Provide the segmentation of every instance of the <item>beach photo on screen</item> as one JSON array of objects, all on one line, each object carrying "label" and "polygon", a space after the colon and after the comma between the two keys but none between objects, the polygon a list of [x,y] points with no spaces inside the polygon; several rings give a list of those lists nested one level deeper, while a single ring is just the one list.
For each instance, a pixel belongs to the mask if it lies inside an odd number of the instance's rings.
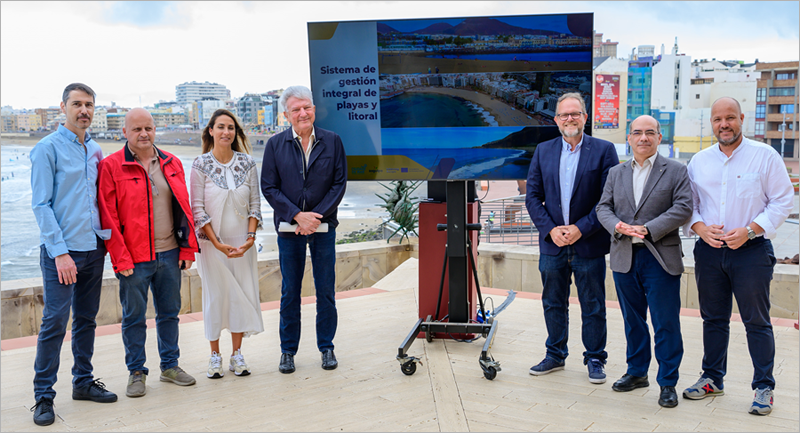
[{"label": "beach photo on screen", "polygon": [[481,17],[378,21],[377,26],[377,36],[379,63],[379,72],[383,74],[502,72],[511,71],[549,71],[590,69],[592,58],[592,14],[562,14],[558,15],[539,15],[504,17]]},{"label": "beach photo on screen", "polygon": [[517,72],[461,74],[417,74],[379,75],[381,128],[410,128],[451,126],[466,127],[489,126],[524,126],[555,125],[554,118],[558,96],[568,92],[577,92],[590,101],[592,92],[591,71],[571,71],[567,72],[545,72],[533,73]]},{"label": "beach photo on screen", "polygon": [[383,145],[383,155],[403,155],[431,171],[431,179],[522,179],[526,177],[533,153],[539,143],[560,136],[557,126],[528,127],[490,127],[440,128],[389,128],[381,130],[381,138]]}]

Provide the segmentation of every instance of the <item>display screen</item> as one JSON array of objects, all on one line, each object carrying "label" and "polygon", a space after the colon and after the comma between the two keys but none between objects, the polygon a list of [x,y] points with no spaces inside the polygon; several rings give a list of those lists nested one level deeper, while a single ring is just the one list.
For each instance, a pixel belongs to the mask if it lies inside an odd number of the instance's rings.
[{"label": "display screen", "polygon": [[[557,100],[565,92],[578,92],[584,97],[588,112],[592,113],[592,42],[593,14],[577,14],[506,16],[308,23],[312,91],[316,108],[316,125],[337,132],[343,140],[348,162],[348,180],[504,180],[525,179],[536,144],[560,136],[554,118]],[[591,131],[591,116],[584,131]]]}]

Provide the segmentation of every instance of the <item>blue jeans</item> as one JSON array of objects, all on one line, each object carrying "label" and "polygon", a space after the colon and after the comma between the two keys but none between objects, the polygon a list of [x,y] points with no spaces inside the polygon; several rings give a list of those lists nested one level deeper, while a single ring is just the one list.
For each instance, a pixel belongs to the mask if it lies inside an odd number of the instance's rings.
[{"label": "blue jeans", "polygon": [[770,284],[776,259],[771,241],[759,236],[738,249],[709,247],[703,240],[698,240],[694,248],[695,270],[701,316],[703,320],[703,335],[704,355],[702,363],[703,377],[711,378],[722,389],[727,367],[727,352],[729,340],[729,325],[732,309],[732,297],[735,296],[745,328],[749,352],[754,368],[754,375],[751,385],[753,389],[775,387],[773,372],[775,349],[773,331],[770,319]]},{"label": "blue jeans", "polygon": [[659,366],[657,377],[657,381],[660,386],[675,386],[679,377],[679,368],[683,354],[683,347],[680,326],[680,275],[675,276],[666,272],[652,254],[646,247],[634,247],[631,270],[627,273],[613,272],[617,292],[624,321],[627,346],[627,374],[639,377],[647,376],[651,358],[650,334],[647,322],[647,311],[649,306],[654,332],[655,356]]},{"label": "blue jeans", "polygon": [[559,362],[564,362],[568,355],[567,347],[569,320],[568,311],[571,275],[574,274],[581,309],[582,325],[582,340],[586,350],[583,354],[585,364],[591,359],[597,359],[605,363],[607,356],[605,349],[607,336],[605,296],[604,284],[606,269],[605,256],[594,258],[582,258],[575,251],[574,247],[570,245],[562,248],[557,255],[540,254],[539,269],[543,282],[542,302],[548,335],[546,342],[547,357]]},{"label": "blue jeans", "polygon": [[297,235],[289,237],[278,236],[279,257],[282,279],[280,313],[280,336],[282,353],[295,355],[298,349],[301,330],[301,288],[306,259],[306,243],[310,249],[316,295],[316,324],[317,346],[320,351],[334,349],[333,339],[337,330],[338,317],[335,302],[335,230],[329,227],[328,233],[314,233],[307,236]]},{"label": "blue jeans", "polygon": [[120,284],[120,299],[123,311],[122,316],[122,336],[125,349],[125,361],[129,372],[142,371],[147,375],[150,371],[145,367],[146,317],[148,288],[152,290],[154,307],[156,314],[156,326],[160,359],[160,367],[163,371],[178,365],[179,351],[178,343],[179,333],[179,321],[178,316],[181,305],[180,289],[181,285],[181,272],[179,266],[179,247],[168,251],[156,253],[156,260],[134,264],[134,273],[127,277],[117,274]]},{"label": "blue jeans", "polygon": [[77,268],[77,282],[69,285],[59,283],[55,260],[49,257],[44,244],[40,248],[40,263],[43,279],[43,316],[37,343],[37,348],[34,366],[34,391],[36,401],[44,397],[55,398],[56,393],[53,388],[57,380],[57,373],[60,363],[60,352],[65,335],[71,307],[73,313],[71,346],[74,360],[72,371],[74,387],[83,387],[93,380],[91,359],[93,354],[96,324],[95,318],[99,308],[104,260],[106,250],[103,241],[97,238],[97,250],[84,252],[70,251],[69,253]]}]

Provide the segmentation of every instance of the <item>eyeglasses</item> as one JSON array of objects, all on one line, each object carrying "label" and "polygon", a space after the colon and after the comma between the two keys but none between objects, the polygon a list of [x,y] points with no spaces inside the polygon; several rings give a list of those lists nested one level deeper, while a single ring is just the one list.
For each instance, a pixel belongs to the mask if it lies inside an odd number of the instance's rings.
[{"label": "eyeglasses", "polygon": [[652,130],[640,131],[642,130],[637,130],[631,131],[630,135],[634,137],[639,137],[643,134],[650,138],[654,137],[658,134],[656,131],[651,129]]},{"label": "eyeglasses", "polygon": [[564,121],[571,117],[575,119],[579,119],[584,113],[582,112],[575,112],[571,113],[563,113],[555,115],[561,120]]}]

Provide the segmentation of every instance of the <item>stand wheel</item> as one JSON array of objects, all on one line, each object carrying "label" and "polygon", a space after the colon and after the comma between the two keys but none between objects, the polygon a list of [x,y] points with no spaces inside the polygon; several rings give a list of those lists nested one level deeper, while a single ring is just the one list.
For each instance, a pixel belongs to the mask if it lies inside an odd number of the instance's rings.
[{"label": "stand wheel", "polygon": [[427,342],[432,342],[433,338],[433,334],[431,331],[431,329],[429,325],[427,328],[426,326],[425,337]]},{"label": "stand wheel", "polygon": [[407,376],[413,375],[416,371],[416,363],[412,361],[409,361],[401,365],[401,370],[404,375],[409,375]]},{"label": "stand wheel", "polygon": [[484,377],[489,380],[492,380],[496,378],[497,374],[497,370],[493,367],[488,367],[488,368],[484,370]]}]

